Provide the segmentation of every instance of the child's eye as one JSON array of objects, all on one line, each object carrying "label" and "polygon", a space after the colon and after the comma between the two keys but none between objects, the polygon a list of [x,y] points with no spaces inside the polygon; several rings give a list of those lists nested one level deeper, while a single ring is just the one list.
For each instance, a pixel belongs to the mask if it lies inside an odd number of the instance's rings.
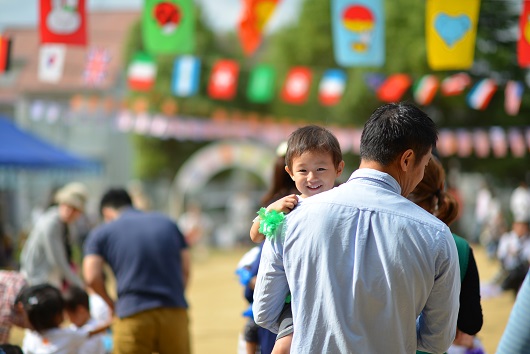
[{"label": "child's eye", "polygon": [[325,168],[318,168],[317,171],[324,171],[328,169]]}]

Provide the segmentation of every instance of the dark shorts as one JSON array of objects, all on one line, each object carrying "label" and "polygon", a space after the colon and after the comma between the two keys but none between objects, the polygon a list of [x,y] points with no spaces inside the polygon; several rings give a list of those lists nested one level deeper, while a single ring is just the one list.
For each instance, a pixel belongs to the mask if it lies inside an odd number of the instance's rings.
[{"label": "dark shorts", "polygon": [[290,303],[286,303],[283,308],[279,318],[279,329],[278,334],[276,340],[277,340],[293,333],[293,320],[291,304]]},{"label": "dark shorts", "polygon": [[254,322],[253,318],[249,318],[249,319],[246,324],[244,330],[244,340],[247,342],[254,343],[258,343],[259,339],[258,338],[258,330],[259,326]]}]

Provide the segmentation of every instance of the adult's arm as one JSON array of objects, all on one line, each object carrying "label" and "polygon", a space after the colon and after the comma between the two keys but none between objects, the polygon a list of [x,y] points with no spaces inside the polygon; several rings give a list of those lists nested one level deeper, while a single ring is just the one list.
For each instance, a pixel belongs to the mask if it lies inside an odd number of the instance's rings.
[{"label": "adult's arm", "polygon": [[65,247],[62,237],[63,232],[61,222],[54,221],[46,224],[42,231],[44,250],[49,264],[54,265],[59,268],[61,273],[67,281],[82,288],[85,288],[83,282],[79,276],[75,274],[70,265],[66,254]]},{"label": "adult's arm", "polygon": [[83,263],[83,276],[88,287],[89,287],[103,299],[108,305],[112,312],[114,312],[114,301],[110,297],[106,289],[104,275],[104,259],[100,255],[94,254],[89,254],[84,256]]},{"label": "adult's arm", "polygon": [[271,331],[277,334],[279,326],[278,319],[284,305],[286,297],[289,291],[289,287],[287,281],[283,263],[283,246],[281,242],[282,237],[277,237],[272,241],[266,240],[263,247],[259,268],[255,285],[254,294],[253,312],[255,321],[258,325]]},{"label": "adult's arm", "polygon": [[530,346],[530,326],[528,326],[528,320],[530,317],[530,278],[527,274],[518,294],[510,315],[507,325],[504,331],[496,351],[497,354],[519,354],[528,353]]},{"label": "adult's arm", "polygon": [[181,250],[181,256],[182,262],[181,260],[182,266],[182,272],[184,288],[186,289],[189,282],[190,275],[191,261],[191,256],[190,252],[188,248]]},{"label": "adult's arm", "polygon": [[437,254],[435,254],[435,277],[433,287],[425,305],[417,321],[417,336],[418,350],[433,353],[443,353],[449,348],[455,337],[457,322],[459,305],[460,283],[460,276],[457,249],[453,238],[447,227],[444,232],[439,232],[437,238],[441,241],[439,245]]},{"label": "adult's arm", "polygon": [[472,249],[470,248],[467,271],[461,284],[460,299],[460,306],[457,325],[458,329],[467,334],[474,335],[481,330],[483,323],[483,316],[480,299],[480,283],[478,270]]}]

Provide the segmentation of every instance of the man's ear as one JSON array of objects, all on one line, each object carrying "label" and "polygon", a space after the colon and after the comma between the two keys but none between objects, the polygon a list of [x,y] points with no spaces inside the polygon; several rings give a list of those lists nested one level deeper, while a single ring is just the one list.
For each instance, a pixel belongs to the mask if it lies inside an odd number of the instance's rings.
[{"label": "man's ear", "polygon": [[415,158],[414,151],[411,149],[407,149],[406,151],[402,153],[400,160],[400,166],[401,170],[406,172],[410,168],[411,168],[414,163],[414,156]]},{"label": "man's ear", "polygon": [[293,180],[294,180],[294,176],[292,172],[291,171],[288,166],[285,166],[285,171],[290,175]]},{"label": "man's ear", "polygon": [[346,163],[342,160],[339,164],[337,168],[336,175],[336,177],[339,177],[342,173],[344,169],[345,164]]}]

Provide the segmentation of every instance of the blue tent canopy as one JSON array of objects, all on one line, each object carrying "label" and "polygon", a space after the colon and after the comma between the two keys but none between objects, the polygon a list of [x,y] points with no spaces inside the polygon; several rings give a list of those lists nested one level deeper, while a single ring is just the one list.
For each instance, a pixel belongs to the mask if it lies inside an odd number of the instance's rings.
[{"label": "blue tent canopy", "polygon": [[77,169],[98,169],[100,164],[75,155],[51,144],[32,134],[22,130],[7,118],[0,116],[0,166],[6,167],[21,168],[50,169],[48,168]]}]

